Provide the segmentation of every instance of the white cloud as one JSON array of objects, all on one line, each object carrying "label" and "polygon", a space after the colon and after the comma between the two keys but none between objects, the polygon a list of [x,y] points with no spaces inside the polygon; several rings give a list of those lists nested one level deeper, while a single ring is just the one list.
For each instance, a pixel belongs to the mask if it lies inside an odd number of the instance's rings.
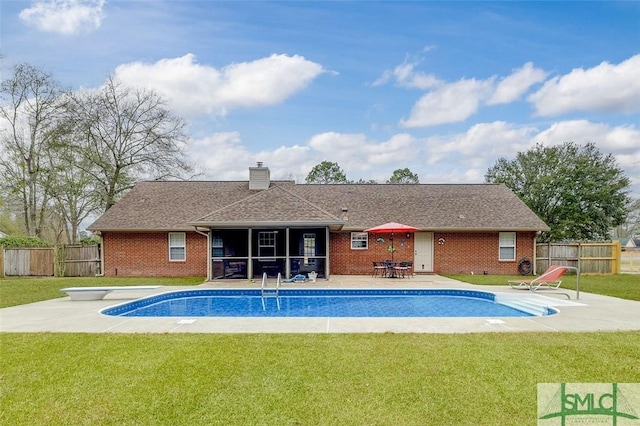
[{"label": "white cloud", "polygon": [[613,154],[619,167],[624,170],[626,175],[631,181],[631,187],[635,197],[640,197],[640,142],[640,131],[632,126],[622,126],[612,127],[603,123],[594,123],[584,120],[575,120],[555,123],[535,137],[533,141],[547,145],[557,145],[566,142],[572,142],[582,145],[591,142],[595,144],[603,155]]},{"label": "white cloud", "polygon": [[237,63],[218,69],[196,63],[195,56],[190,54],[177,58],[160,60],[152,64],[137,62],[120,65],[115,72],[116,77],[127,84],[151,88],[165,96],[172,107],[181,115],[196,115],[200,114],[225,115],[229,109],[259,107],[277,105],[304,88],[319,75],[326,72],[321,65],[307,60],[301,56],[275,55],[249,62]]},{"label": "white cloud", "polygon": [[67,35],[76,34],[82,32],[92,31],[100,27],[104,17],[103,8],[106,0],[52,0],[50,1],[36,1],[29,7],[20,12],[19,17],[25,24],[33,26],[41,31],[59,33]]},{"label": "white cloud", "polygon": [[[403,133],[392,136],[389,140],[382,142],[371,141],[363,134],[343,134],[331,132],[314,135],[309,141],[308,146],[320,154],[328,161],[337,162],[343,169],[358,172],[371,170],[377,167],[392,164],[401,159],[411,160],[416,153],[415,139],[410,135]],[[322,161],[316,161],[314,165]]]},{"label": "white cloud", "polygon": [[535,142],[547,145],[558,145],[567,142],[574,142],[582,145],[590,142],[597,143],[601,151],[606,153],[611,152],[640,152],[640,131],[631,126],[625,126],[611,127],[607,124],[603,123],[593,123],[586,120],[572,120],[552,124],[549,128],[539,133],[534,139]]},{"label": "white cloud", "polygon": [[414,105],[408,119],[399,120],[402,127],[426,127],[463,121],[476,113],[482,104],[493,105],[510,103],[519,100],[534,84],[544,81],[547,74],[544,70],[537,68],[530,61],[514,71],[496,84],[497,77],[493,76],[483,80],[477,79],[462,79],[456,82],[446,83],[432,74],[428,74],[414,70],[419,62],[405,61],[390,71],[386,70],[372,85],[376,86],[383,85],[393,81],[399,86],[424,90],[429,90]]},{"label": "white cloud", "polygon": [[530,96],[528,101],[533,102],[537,115],[548,116],[558,115],[575,111],[590,111],[631,114],[640,111],[640,55],[636,55],[616,65],[605,62],[589,69],[578,68],[563,76],[557,76],[547,81],[540,90]]},{"label": "white cloud", "polygon": [[372,83],[373,86],[378,86],[386,84],[391,81],[393,81],[400,86],[410,88],[417,88],[423,90],[435,87],[442,83],[442,82],[433,75],[415,71],[413,70],[418,63],[405,62],[397,66],[391,71],[388,70],[384,72],[382,76]]},{"label": "white cloud", "polygon": [[482,167],[486,170],[486,165],[501,156],[513,156],[519,151],[528,148],[531,138],[537,133],[537,129],[528,126],[522,127],[501,121],[490,123],[481,123],[473,125],[466,132],[444,137],[438,136],[429,137],[425,141],[426,152],[430,164],[436,164],[442,161],[450,161],[452,156],[465,159],[464,163],[472,167]]},{"label": "white cloud", "polygon": [[[207,177],[216,180],[246,180],[248,177],[248,166],[255,164],[252,153],[242,144],[239,132],[227,132],[225,133],[215,133],[207,137],[190,141],[188,149],[188,154],[190,158]],[[247,165],[243,168],[238,166],[243,164]]]},{"label": "white cloud", "polygon": [[299,180],[303,173],[302,182],[311,168],[310,162],[311,158],[309,147],[296,145],[289,147],[283,146],[271,151],[251,152],[242,142],[241,135],[237,132],[223,132],[213,134],[204,138],[193,140],[188,149],[188,154],[190,158],[202,172],[207,179],[220,180],[248,180],[248,168],[254,166],[259,160],[271,169],[271,179],[289,179]]},{"label": "white cloud", "polygon": [[[495,105],[511,103],[517,101],[530,90],[533,85],[544,81],[548,73],[528,62],[497,82],[498,77],[494,76],[484,80],[470,79],[462,79],[456,82],[444,83],[434,76],[414,71],[417,64],[406,61],[391,71],[386,71],[373,85],[381,85],[393,80],[401,86],[430,90],[413,105],[409,118],[400,120],[399,124],[404,127],[426,127],[463,121],[477,113],[481,105]],[[640,63],[640,55],[636,55],[615,66],[606,62],[587,70],[576,69],[564,76],[557,76],[547,81],[539,90],[528,97],[528,101],[534,104],[537,115],[549,116],[562,114],[580,110],[589,111],[619,113],[634,113],[640,111]]]},{"label": "white cloud", "polygon": [[530,126],[521,126],[500,121],[476,124],[464,132],[444,137],[434,136],[423,140],[429,167],[424,168],[429,174],[429,180],[422,182],[483,182],[486,171],[501,157],[513,160],[517,153],[531,150],[538,142],[548,146],[572,142],[582,145],[593,141],[603,155],[612,154],[619,165],[632,182],[632,192],[640,196],[640,146],[637,142],[640,138],[640,130],[630,126],[622,126],[612,127],[603,123],[593,123],[586,120],[556,122],[542,131]]},{"label": "white cloud", "polygon": [[422,183],[482,183],[487,170],[501,157],[513,160],[518,152],[528,151],[538,143],[548,146],[571,141],[582,145],[593,141],[603,154],[613,154],[618,164],[632,181],[632,193],[640,197],[640,147],[637,143],[640,138],[640,130],[627,126],[612,127],[606,124],[577,120],[555,123],[542,130],[527,125],[523,126],[502,121],[480,123],[472,126],[463,132],[446,136],[434,136],[419,140],[407,133],[399,133],[382,142],[370,140],[363,134],[348,134],[329,132],[313,135],[305,145],[281,146],[273,150],[253,152],[244,146],[238,133],[220,133],[195,141],[190,148],[192,158],[216,173],[210,173],[210,178],[222,180],[247,180],[249,167],[260,161],[270,168],[272,179],[293,179],[302,183],[312,167],[325,160],[338,163],[349,179],[375,179],[381,182],[386,181],[396,169],[408,167],[411,171],[418,174]]},{"label": "white cloud", "polygon": [[463,121],[477,112],[480,102],[491,94],[493,89],[493,78],[486,80],[465,79],[452,83],[446,84],[424,95],[414,104],[410,116],[407,120],[401,120],[400,125],[406,127],[424,127],[447,123]]},{"label": "white cloud", "polygon": [[487,105],[503,104],[510,103],[519,99],[523,94],[527,92],[532,85],[544,81],[548,73],[539,68],[535,68],[530,61],[515,71],[510,75],[501,80],[490,99],[487,101]]}]

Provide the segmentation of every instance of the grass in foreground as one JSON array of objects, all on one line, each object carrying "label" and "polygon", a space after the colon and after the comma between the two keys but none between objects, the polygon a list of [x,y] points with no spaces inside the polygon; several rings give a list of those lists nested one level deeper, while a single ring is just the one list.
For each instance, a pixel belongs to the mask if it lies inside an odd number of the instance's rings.
[{"label": "grass in foreground", "polygon": [[[580,275],[580,291],[632,300],[640,301],[640,275],[628,274],[620,274],[616,275]],[[468,275],[446,275],[447,277],[461,281],[479,285],[498,285],[507,286],[508,280],[527,279],[532,279],[536,277],[489,275]],[[561,289],[576,289],[576,274],[564,275],[562,282]]]},{"label": "grass in foreground", "polygon": [[456,424],[491,425],[536,424],[537,384],[567,382],[640,382],[640,332],[610,333],[553,333],[438,335],[429,334],[319,335],[228,335],[0,334],[2,385],[2,424],[27,425],[89,424],[94,425],[152,424],[163,425],[259,424],[326,425],[427,425]]},{"label": "grass in foreground", "polygon": [[68,296],[59,290],[68,287],[101,286],[157,285],[164,285],[175,286],[200,284],[205,281],[203,277],[183,278],[124,278],[102,277],[62,278],[45,278],[0,278],[0,308],[14,306]]}]

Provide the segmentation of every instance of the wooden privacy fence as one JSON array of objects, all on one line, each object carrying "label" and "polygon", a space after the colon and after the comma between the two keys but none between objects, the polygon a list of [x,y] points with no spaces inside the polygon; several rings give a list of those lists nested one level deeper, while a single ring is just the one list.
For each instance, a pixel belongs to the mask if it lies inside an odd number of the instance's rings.
[{"label": "wooden privacy fence", "polygon": [[0,252],[0,273],[4,276],[65,276],[69,277],[88,276],[94,276],[100,273],[100,245],[94,245],[84,246],[80,245],[67,245],[54,248],[3,248]]},{"label": "wooden privacy fence", "polygon": [[94,276],[100,273],[100,245],[65,245],[57,247],[56,258],[56,276],[75,277],[79,277]]},{"label": "wooden privacy fence", "polygon": [[640,249],[636,249],[632,250],[627,249],[621,253],[621,269],[620,267],[622,273],[640,273]]},{"label": "wooden privacy fence", "polygon": [[54,248],[13,248],[11,249],[4,249],[2,258],[3,268],[3,276],[54,276]]},{"label": "wooden privacy fence", "polygon": [[567,243],[551,243],[537,244],[536,249],[536,274],[541,274],[551,265],[563,265],[578,268],[581,274],[616,274],[620,273],[621,248],[618,241],[612,242],[589,242]]}]

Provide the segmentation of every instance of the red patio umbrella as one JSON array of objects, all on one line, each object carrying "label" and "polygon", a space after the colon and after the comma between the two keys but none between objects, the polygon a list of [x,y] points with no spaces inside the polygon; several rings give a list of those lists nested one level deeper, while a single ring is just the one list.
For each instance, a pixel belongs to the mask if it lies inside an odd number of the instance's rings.
[{"label": "red patio umbrella", "polygon": [[414,232],[419,230],[419,228],[394,222],[390,222],[372,228],[366,229],[365,232],[372,233],[391,233],[391,245],[392,261],[394,253],[393,240],[394,233],[409,233]]}]

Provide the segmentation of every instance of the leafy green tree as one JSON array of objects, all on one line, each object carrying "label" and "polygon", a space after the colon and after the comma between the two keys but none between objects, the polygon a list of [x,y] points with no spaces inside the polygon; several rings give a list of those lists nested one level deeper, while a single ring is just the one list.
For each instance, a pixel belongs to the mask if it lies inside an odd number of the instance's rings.
[{"label": "leafy green tree", "polygon": [[313,167],[312,169],[306,178],[306,183],[328,184],[337,183],[349,183],[344,172],[337,163],[326,161],[323,162]]},{"label": "leafy green tree", "polygon": [[560,145],[547,147],[539,144],[527,152],[519,152],[514,160],[500,159],[486,172],[485,181],[489,183],[503,183],[517,194],[539,217],[549,225],[551,231],[541,236],[541,241],[582,240],[599,240],[608,239],[611,231],[626,220],[629,202],[628,192],[629,180],[617,164],[613,156],[601,154],[592,142],[582,146],[569,142]]},{"label": "leafy green tree", "polygon": [[101,241],[101,237],[95,234],[91,234],[85,231],[81,231],[79,234],[79,242],[84,245],[90,245],[99,244]]},{"label": "leafy green tree", "polygon": [[404,168],[402,169],[396,169],[390,178],[386,183],[395,184],[419,184],[419,179],[417,174],[412,172],[409,168]]}]

